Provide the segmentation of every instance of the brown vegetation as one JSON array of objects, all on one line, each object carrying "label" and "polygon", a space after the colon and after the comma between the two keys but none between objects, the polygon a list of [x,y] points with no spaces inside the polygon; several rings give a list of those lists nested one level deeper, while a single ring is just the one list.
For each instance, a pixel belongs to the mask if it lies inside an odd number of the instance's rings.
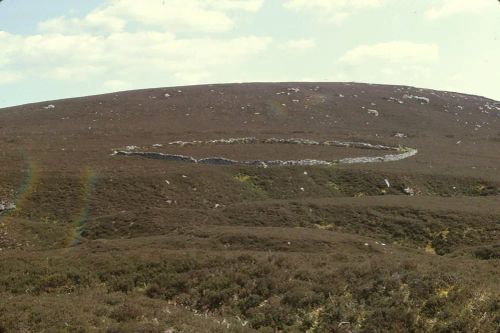
[{"label": "brown vegetation", "polygon": [[[498,169],[500,162],[499,128],[500,110],[480,111],[492,102],[480,97],[403,87],[323,83],[319,84],[261,84],[202,86],[138,91],[51,102],[55,109],[42,109],[50,102],[0,110],[0,168],[0,200],[15,202],[18,208],[0,213],[0,332],[357,332],[497,332],[500,325],[500,180]],[[330,153],[340,156],[367,156],[363,150],[348,148],[327,149],[277,145],[253,146],[247,152],[244,145],[169,149],[168,142],[179,140],[203,140],[244,136],[348,140],[418,148],[419,155],[399,162],[323,167],[268,167],[198,165],[110,155],[114,149],[135,145],[153,150],[207,157],[213,153],[237,159],[270,158],[330,158]],[[405,99],[405,104],[391,103],[390,97],[400,98],[405,93],[430,98],[429,105]],[[378,109],[379,117],[367,114],[363,106]],[[415,195],[407,195],[410,187]]]}]

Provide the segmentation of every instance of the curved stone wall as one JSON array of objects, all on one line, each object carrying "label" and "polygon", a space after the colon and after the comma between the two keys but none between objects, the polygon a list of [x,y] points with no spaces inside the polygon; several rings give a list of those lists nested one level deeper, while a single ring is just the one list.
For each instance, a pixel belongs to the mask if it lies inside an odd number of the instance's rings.
[{"label": "curved stone wall", "polygon": [[[305,159],[299,160],[234,160],[221,157],[210,157],[199,159],[189,156],[155,152],[149,152],[135,151],[138,147],[129,145],[128,150],[115,150],[112,155],[117,156],[137,156],[152,159],[156,159],[200,164],[223,165],[249,165],[265,167],[270,166],[307,166],[318,165],[329,166],[339,164],[372,163],[396,161],[412,157],[418,153],[417,149],[405,147],[394,147],[382,145],[377,145],[361,142],[339,141],[325,141],[321,142],[307,139],[295,138],[286,139],[278,138],[259,139],[252,137],[247,137],[243,138],[235,138],[221,139],[206,141],[174,141],[169,143],[169,145],[183,146],[206,145],[237,144],[286,144],[309,145],[317,145],[366,149],[392,151],[395,153],[378,156],[346,158],[328,161],[324,160]],[[161,146],[156,143],[155,147]]]}]

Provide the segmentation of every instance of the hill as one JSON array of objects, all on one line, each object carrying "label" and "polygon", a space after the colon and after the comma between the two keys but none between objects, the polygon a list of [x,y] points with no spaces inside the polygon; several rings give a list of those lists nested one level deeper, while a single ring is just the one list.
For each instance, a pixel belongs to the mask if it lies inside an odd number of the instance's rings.
[{"label": "hill", "polygon": [[347,83],[252,83],[160,88],[37,103],[0,110],[1,171],[0,188],[0,332],[479,332],[497,332],[500,322],[500,102],[481,97],[412,87]]}]

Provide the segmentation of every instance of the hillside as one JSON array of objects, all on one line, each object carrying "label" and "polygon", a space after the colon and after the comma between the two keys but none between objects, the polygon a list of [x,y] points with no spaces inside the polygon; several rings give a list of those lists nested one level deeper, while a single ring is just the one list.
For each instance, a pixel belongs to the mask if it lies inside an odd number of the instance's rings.
[{"label": "hillside", "polygon": [[498,332],[500,322],[500,102],[481,97],[412,87],[347,83],[252,83],[160,88],[45,102],[0,109],[0,300],[0,332],[453,332]]}]

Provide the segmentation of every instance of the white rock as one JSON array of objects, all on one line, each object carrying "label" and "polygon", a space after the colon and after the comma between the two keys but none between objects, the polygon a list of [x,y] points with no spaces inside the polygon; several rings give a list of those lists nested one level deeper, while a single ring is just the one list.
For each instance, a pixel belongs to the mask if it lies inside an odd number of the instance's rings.
[{"label": "white rock", "polygon": [[379,116],[379,112],[377,110],[371,109],[367,109],[368,113],[368,114],[373,115],[377,117]]},{"label": "white rock", "polygon": [[6,202],[0,202],[0,212],[9,210],[13,210],[16,209],[16,205],[14,203]]},{"label": "white rock", "polygon": [[408,94],[404,94],[403,97],[405,99],[413,99],[418,101],[422,104],[428,104],[430,103],[430,99],[426,97],[411,95]]},{"label": "white rock", "polygon": [[408,195],[413,196],[414,196],[415,193],[413,189],[409,187],[407,187],[403,189],[403,192]]}]

